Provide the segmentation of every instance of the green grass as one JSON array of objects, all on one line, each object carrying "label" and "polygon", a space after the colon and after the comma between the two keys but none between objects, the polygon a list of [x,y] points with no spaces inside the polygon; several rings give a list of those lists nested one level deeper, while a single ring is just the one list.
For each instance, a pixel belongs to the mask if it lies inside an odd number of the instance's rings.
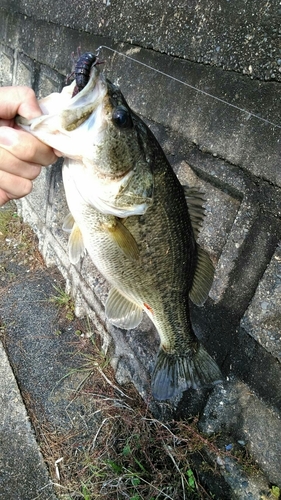
[{"label": "green grass", "polygon": [[0,208],[0,237],[3,238],[7,237],[9,233],[11,223],[18,218],[18,217],[14,209],[14,207],[9,205],[9,206]]},{"label": "green grass", "polygon": [[16,212],[16,206],[14,202],[10,202],[0,208],[0,238],[2,258],[3,265],[1,270],[5,272],[5,266],[12,261],[21,264],[28,265],[30,270],[42,266],[43,260],[37,245],[37,238],[35,234],[28,224],[24,223],[22,219]]},{"label": "green grass", "polygon": [[[63,312],[66,318],[70,321],[74,320],[75,314],[74,315],[75,307],[73,300],[70,296],[70,295],[66,293],[64,289],[63,289],[59,286],[53,285],[54,288],[57,294],[53,294],[49,299],[49,301],[53,303],[57,306],[59,310]],[[59,336],[60,332],[58,329],[55,333]]]}]

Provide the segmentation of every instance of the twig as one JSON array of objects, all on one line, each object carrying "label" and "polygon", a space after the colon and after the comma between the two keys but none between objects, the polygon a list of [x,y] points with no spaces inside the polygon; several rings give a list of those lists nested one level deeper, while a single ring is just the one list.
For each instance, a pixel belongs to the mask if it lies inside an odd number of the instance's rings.
[{"label": "twig", "polygon": [[185,487],[184,482],[187,482],[183,474],[180,470],[174,458],[169,449],[169,446],[165,444],[163,440],[162,441],[163,447],[166,452],[171,459],[173,463],[181,478],[182,487],[183,495],[183,500],[187,499],[186,498],[185,493]]},{"label": "twig", "polygon": [[95,435],[92,443],[88,450],[89,451],[92,449],[90,448],[94,449],[95,447],[96,441],[101,430],[104,425],[108,420],[113,419],[120,418],[117,416],[114,416],[110,417],[106,417],[102,422]]},{"label": "twig", "polygon": [[130,397],[126,394],[124,392],[111,382],[98,365],[97,367],[96,367],[98,371],[106,381],[109,385],[119,392],[122,396],[132,400],[133,398]]}]

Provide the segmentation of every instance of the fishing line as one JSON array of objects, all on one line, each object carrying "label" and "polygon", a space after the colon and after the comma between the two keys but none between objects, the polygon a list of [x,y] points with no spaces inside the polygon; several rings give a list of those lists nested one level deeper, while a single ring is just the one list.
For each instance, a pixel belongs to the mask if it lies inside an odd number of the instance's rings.
[{"label": "fishing line", "polygon": [[211,98],[216,100],[235,109],[248,115],[247,119],[253,117],[276,128],[281,129],[281,125],[279,125],[264,118],[258,115],[229,102],[222,99],[192,85],[168,74],[149,65],[123,53],[104,45],[102,45],[96,50],[97,56],[102,48],[106,49],[116,53],[117,54],[145,67],[162,75],[171,79],[204,95]]}]

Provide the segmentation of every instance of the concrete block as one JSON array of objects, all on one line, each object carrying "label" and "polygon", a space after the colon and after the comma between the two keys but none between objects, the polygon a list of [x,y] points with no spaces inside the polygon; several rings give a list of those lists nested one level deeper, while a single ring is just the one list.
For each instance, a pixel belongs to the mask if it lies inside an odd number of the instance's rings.
[{"label": "concrete block", "polygon": [[0,44],[0,86],[8,86],[12,85],[13,71],[13,63],[14,65],[13,56],[13,50],[8,47],[2,44]]},{"label": "concrete block", "polygon": [[205,208],[205,215],[198,239],[198,243],[207,250],[217,263],[232,227],[240,206],[240,202],[232,196],[202,179],[196,175],[193,169],[185,162],[181,162],[177,172],[178,177],[182,185],[194,186],[203,193],[206,200],[204,204]]},{"label": "concrete block", "polygon": [[45,220],[50,232],[61,248],[67,249],[68,234],[62,230],[64,219],[69,212],[69,210],[66,201],[62,179],[62,171],[63,159],[61,158],[53,165],[47,168],[47,170],[49,177],[48,185],[45,186],[45,191],[40,190],[42,194],[45,193],[45,201],[44,199],[45,207]]},{"label": "concrete block", "polygon": [[32,192],[26,197],[17,201],[20,213],[24,220],[29,223],[29,224],[37,234],[39,241],[39,248],[42,249],[42,246],[46,229],[46,215],[48,199],[48,194],[50,190],[50,172],[47,168],[43,168],[39,176],[34,180]]},{"label": "concrete block", "polygon": [[[279,117],[276,113],[276,102],[280,102],[279,89],[276,85],[270,90],[276,95],[272,101],[272,113],[266,118],[267,98],[262,97],[264,84],[257,86],[251,82],[246,91],[245,84],[240,75],[236,81],[224,80],[225,76],[223,71],[198,71],[198,65],[170,58],[158,53],[137,48],[134,50],[124,45],[117,50],[104,48],[100,56],[107,61],[107,72],[110,79],[117,81],[129,103],[136,112],[164,125],[183,137],[196,144],[202,151],[209,152],[234,164],[241,166],[251,173],[269,180],[281,187],[281,176],[279,167],[280,145],[280,132]],[[234,98],[234,87],[243,95],[247,94],[247,98],[239,107]],[[230,86],[232,96],[226,97]]]},{"label": "concrete block", "polygon": [[[191,60],[186,60],[183,54],[179,57],[169,57],[164,53],[143,48],[131,46],[131,35],[127,44],[116,45],[113,39],[90,36],[86,33],[74,35],[74,31],[65,28],[67,12],[63,16],[63,26],[54,25],[15,13],[9,17],[9,24],[6,38],[12,40],[11,44],[22,49],[40,62],[53,67],[62,72],[69,72],[71,64],[70,54],[76,47],[79,41],[85,50],[94,50],[103,43],[106,48],[101,52],[101,58],[106,60],[108,76],[112,79],[118,81],[128,101],[137,112],[171,128],[178,134],[198,145],[202,150],[210,152],[234,164],[238,164],[250,173],[281,186],[281,177],[279,165],[280,155],[280,87],[275,80],[277,71],[271,83],[249,78],[236,72],[225,71],[221,68],[203,64],[199,65]],[[80,30],[86,20],[79,10],[77,21]],[[280,61],[273,57],[272,63],[280,75]],[[48,20],[57,9],[47,7],[46,15]],[[59,55],[56,47],[58,38],[61,48]],[[188,49],[185,41],[184,50]],[[30,9],[26,5],[22,9]],[[117,31],[121,30],[122,22]]]},{"label": "concrete block", "polygon": [[38,83],[38,90],[37,94],[38,100],[54,92],[58,92],[61,90],[63,82],[66,79],[61,75],[56,72],[45,66],[41,66],[40,69]]},{"label": "concrete block", "polygon": [[24,85],[32,87],[34,82],[34,62],[28,57],[17,50],[15,56],[15,60],[13,80],[13,85]]},{"label": "concrete block", "polygon": [[246,312],[241,322],[241,325],[245,331],[261,344],[264,348],[281,362],[281,271],[281,246],[279,245],[276,250],[266,271]]},{"label": "concrete block", "polygon": [[273,81],[280,80],[280,69],[278,37],[280,14],[278,2],[268,4],[266,0],[261,0],[254,8],[252,3],[246,3],[242,0],[238,0],[234,5],[229,1],[211,9],[208,1],[188,5],[175,1],[165,4],[147,0],[145,10],[150,13],[148,19],[142,5],[132,0],[120,4],[106,1],[95,4],[87,1],[82,5],[74,5],[71,10],[67,4],[61,3],[59,8],[54,0],[43,1],[29,0],[29,2],[21,2],[21,11],[32,17],[36,11],[37,18],[93,34],[98,32],[103,38],[110,37],[130,41],[133,45],[149,48],[156,52],[163,53],[197,62],[204,66],[208,65],[221,67],[231,72],[246,74],[248,79],[253,78],[260,80],[264,79]]},{"label": "concrete block", "polygon": [[251,455],[266,475],[269,482],[280,485],[281,481],[280,456],[281,450],[281,445],[279,437],[281,430],[281,422],[278,413],[268,406],[249,390],[248,386],[238,381],[232,381],[216,388],[211,395],[203,413],[200,423],[200,430],[210,435],[222,432],[222,438],[225,434],[225,446],[232,439],[233,448],[239,445],[238,441],[244,443]]}]

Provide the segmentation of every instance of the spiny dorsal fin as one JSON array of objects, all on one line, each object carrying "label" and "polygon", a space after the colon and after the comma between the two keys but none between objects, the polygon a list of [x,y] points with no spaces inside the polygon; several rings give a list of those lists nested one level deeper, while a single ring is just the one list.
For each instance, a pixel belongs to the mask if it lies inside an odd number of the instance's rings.
[{"label": "spiny dorsal fin", "polygon": [[69,255],[70,262],[73,264],[77,264],[78,263],[80,258],[84,255],[85,251],[85,250],[82,233],[76,223],[75,222],[72,228],[68,243]]},{"label": "spiny dorsal fin", "polygon": [[117,289],[114,288],[110,290],[106,303],[105,308],[105,313],[108,320],[117,327],[126,329],[130,329],[134,328],[138,326],[142,319],[142,310],[139,306],[122,295]]},{"label": "spiny dorsal fin", "polygon": [[203,205],[205,201],[204,194],[194,187],[183,186],[185,196],[188,207],[191,222],[195,238],[198,236],[203,220],[205,214],[205,210]]},{"label": "spiny dorsal fin", "polygon": [[138,260],[140,256],[138,246],[133,236],[120,220],[113,216],[113,222],[103,224],[103,228],[107,231],[113,240],[118,246],[122,251],[126,257],[133,261]]},{"label": "spiny dorsal fin", "polygon": [[198,254],[197,259],[197,265],[195,271],[193,280],[192,287],[189,293],[189,296],[193,303],[199,306],[205,302],[207,298],[212,285],[214,274],[214,267],[210,258],[206,251],[205,251],[197,245]]}]

